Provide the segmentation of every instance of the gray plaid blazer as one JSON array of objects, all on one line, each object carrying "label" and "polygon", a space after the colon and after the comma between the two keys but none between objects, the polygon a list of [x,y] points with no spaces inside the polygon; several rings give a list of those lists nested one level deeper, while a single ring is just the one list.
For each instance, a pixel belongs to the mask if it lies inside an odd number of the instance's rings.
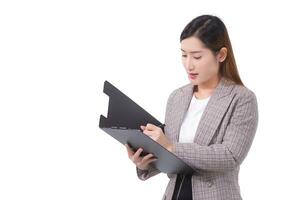
[{"label": "gray plaid blazer", "polygon": [[[211,96],[203,113],[196,132],[193,143],[178,143],[180,128],[192,97],[193,93],[193,87],[192,82],[173,91],[170,95],[167,102],[165,117],[165,134],[171,140],[174,145],[173,153],[191,166],[196,169],[196,173],[192,177],[192,182],[193,200],[242,200],[238,180],[239,167],[249,151],[251,145],[257,128],[258,120],[258,110],[256,96],[252,91],[243,86],[236,84],[229,80],[222,77],[218,85]],[[170,179],[162,199],[171,200],[175,185],[177,174],[166,174]],[[161,172],[156,169],[152,167],[148,170],[141,170],[136,167],[138,179],[145,180]]]}]

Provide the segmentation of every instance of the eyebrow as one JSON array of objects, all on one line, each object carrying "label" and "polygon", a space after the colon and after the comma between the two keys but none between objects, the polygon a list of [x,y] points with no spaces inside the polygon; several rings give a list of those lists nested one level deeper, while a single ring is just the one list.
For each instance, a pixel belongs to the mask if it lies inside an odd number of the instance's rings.
[{"label": "eyebrow", "polygon": [[[204,52],[200,50],[198,51],[192,51],[189,53],[197,53]],[[182,48],[181,51],[185,52]]]}]

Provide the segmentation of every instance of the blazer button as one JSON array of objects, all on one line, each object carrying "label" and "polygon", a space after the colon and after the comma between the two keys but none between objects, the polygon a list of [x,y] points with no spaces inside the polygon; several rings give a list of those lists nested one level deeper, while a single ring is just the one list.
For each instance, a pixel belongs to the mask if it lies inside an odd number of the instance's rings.
[{"label": "blazer button", "polygon": [[213,183],[212,181],[208,181],[207,183],[209,188],[210,187],[214,184]]}]

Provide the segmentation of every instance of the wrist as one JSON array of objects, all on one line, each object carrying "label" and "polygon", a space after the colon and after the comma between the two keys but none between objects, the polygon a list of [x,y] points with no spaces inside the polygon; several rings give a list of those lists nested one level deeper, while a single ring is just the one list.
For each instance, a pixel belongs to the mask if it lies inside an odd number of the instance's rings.
[{"label": "wrist", "polygon": [[168,151],[172,152],[173,150],[173,144],[170,144],[167,148]]}]

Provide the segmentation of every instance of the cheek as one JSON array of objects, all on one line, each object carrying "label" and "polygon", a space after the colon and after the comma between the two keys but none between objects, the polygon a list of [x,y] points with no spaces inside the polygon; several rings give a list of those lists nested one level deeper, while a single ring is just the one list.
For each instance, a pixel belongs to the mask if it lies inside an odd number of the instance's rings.
[{"label": "cheek", "polygon": [[197,60],[195,61],[195,65],[198,71],[201,72],[209,71],[211,67],[211,63],[209,59],[202,58],[204,59]]},{"label": "cheek", "polygon": [[199,60],[196,65],[197,71],[204,76],[208,76],[216,74],[218,71],[218,66],[215,62],[214,60],[208,59],[201,59],[203,60]]},{"label": "cheek", "polygon": [[185,60],[183,58],[182,60],[182,64],[184,67],[185,69],[186,67]]}]

